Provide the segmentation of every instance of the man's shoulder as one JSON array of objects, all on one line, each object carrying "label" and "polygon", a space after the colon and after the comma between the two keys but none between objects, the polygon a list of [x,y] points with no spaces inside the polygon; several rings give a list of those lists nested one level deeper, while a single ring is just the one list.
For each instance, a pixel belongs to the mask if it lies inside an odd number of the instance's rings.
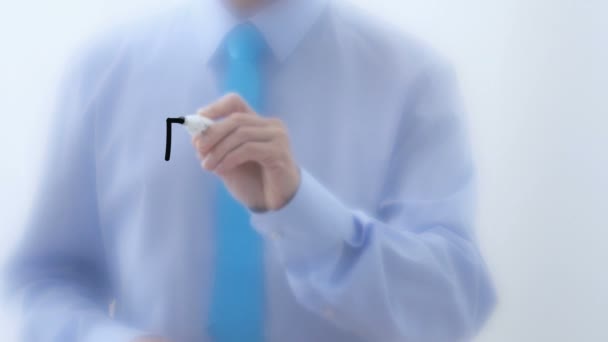
[{"label": "man's shoulder", "polygon": [[404,72],[410,74],[438,67],[444,67],[450,64],[444,56],[434,47],[422,39],[405,31],[401,28],[371,13],[348,2],[334,2],[329,11],[329,15],[336,37],[342,47],[349,50],[349,55],[360,59],[362,63],[385,65],[385,70],[397,73]]},{"label": "man's shoulder", "polygon": [[171,48],[170,44],[176,45],[180,42],[174,38],[178,36],[180,28],[188,15],[185,7],[176,5],[166,8],[162,11],[148,12],[142,14],[137,17],[107,27],[86,37],[78,46],[73,53],[70,62],[70,67],[80,68],[84,72],[96,77],[106,75],[118,69],[131,68],[133,63],[140,64],[152,58],[159,57],[159,54],[167,54]]}]

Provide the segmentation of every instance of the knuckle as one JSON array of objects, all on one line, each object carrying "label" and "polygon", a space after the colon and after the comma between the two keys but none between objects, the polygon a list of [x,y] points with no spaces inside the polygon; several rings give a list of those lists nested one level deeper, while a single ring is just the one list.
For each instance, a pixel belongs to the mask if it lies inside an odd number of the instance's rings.
[{"label": "knuckle", "polygon": [[268,118],[269,122],[274,126],[279,127],[279,128],[284,126],[284,124],[282,120],[278,118]]},{"label": "knuckle", "polygon": [[284,131],[281,128],[277,127],[272,127],[271,130],[272,135],[275,137],[280,137],[284,135]]},{"label": "knuckle", "polygon": [[240,140],[250,140],[252,136],[252,132],[250,128],[242,126],[240,127],[238,127],[235,132],[236,137]]},{"label": "knuckle", "polygon": [[232,153],[228,155],[223,159],[221,164],[224,166],[229,167],[229,168],[235,165],[239,164],[240,156],[240,155],[236,153]]},{"label": "knuckle", "polygon": [[242,155],[245,157],[251,157],[255,158],[260,156],[261,152],[257,143],[252,142],[248,142],[244,144],[242,151]]},{"label": "knuckle", "polygon": [[250,142],[247,142],[243,144],[243,147],[241,151],[241,154],[247,155],[251,154],[255,152],[255,146],[254,144]]},{"label": "knuckle", "polygon": [[269,162],[276,158],[276,155],[271,145],[270,147],[264,148],[259,151],[259,155],[262,161]]},{"label": "knuckle", "polygon": [[239,102],[242,100],[240,95],[235,92],[231,92],[227,94],[226,94],[224,98],[227,102]]},{"label": "knuckle", "polygon": [[243,113],[236,113],[232,115],[231,114],[231,119],[234,123],[238,125],[242,125],[246,123],[248,118],[247,119],[247,115]]},{"label": "knuckle", "polygon": [[213,156],[209,156],[203,161],[205,162],[205,166],[210,167],[211,167],[216,164],[216,160]]},{"label": "knuckle", "polygon": [[195,147],[199,148],[198,147],[200,143],[201,136],[199,135],[195,135],[191,138],[191,142]]},{"label": "knuckle", "polygon": [[206,129],[203,133],[199,134],[200,137],[206,139],[207,139],[211,136],[213,136],[218,129],[219,128],[215,125],[212,125]]},{"label": "knuckle", "polygon": [[205,131],[204,136],[205,137],[198,140],[201,144],[201,145],[206,147],[216,142],[218,132],[218,128],[212,126]]},{"label": "knuckle", "polygon": [[283,120],[277,119],[273,119],[275,120],[274,125],[278,131],[281,136],[287,136],[288,134],[288,130],[286,125]]},{"label": "knuckle", "polygon": [[230,106],[235,110],[242,111],[246,111],[248,107],[245,100],[244,99],[240,94],[233,92],[227,95]]},{"label": "knuckle", "polygon": [[283,130],[279,129],[275,129],[277,130],[273,131],[273,141],[281,145],[284,145],[287,141],[288,143],[288,138],[287,133]]}]

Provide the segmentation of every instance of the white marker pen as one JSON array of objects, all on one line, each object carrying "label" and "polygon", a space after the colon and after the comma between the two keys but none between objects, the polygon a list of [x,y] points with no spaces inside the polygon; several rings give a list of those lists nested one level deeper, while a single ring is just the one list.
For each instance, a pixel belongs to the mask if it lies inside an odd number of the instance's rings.
[{"label": "white marker pen", "polygon": [[172,133],[172,125],[174,123],[183,125],[190,134],[192,136],[202,133],[215,123],[210,119],[196,114],[183,117],[171,118],[167,118],[166,123],[166,145],[165,160],[168,161],[170,160],[171,149]]}]

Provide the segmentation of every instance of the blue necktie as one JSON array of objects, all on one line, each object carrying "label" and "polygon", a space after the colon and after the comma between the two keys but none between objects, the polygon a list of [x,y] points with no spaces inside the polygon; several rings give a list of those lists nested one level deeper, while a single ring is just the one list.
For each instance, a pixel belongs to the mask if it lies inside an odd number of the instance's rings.
[{"label": "blue necktie", "polygon": [[[250,225],[249,211],[233,198],[223,184],[218,186],[215,232],[216,254],[214,280],[209,320],[209,333],[215,342],[263,342],[264,287],[263,248],[261,238]],[[260,61],[266,45],[258,31],[248,23],[235,28],[225,39],[226,71],[224,85],[225,92],[234,92],[240,94],[254,110],[259,111],[262,103]]]}]

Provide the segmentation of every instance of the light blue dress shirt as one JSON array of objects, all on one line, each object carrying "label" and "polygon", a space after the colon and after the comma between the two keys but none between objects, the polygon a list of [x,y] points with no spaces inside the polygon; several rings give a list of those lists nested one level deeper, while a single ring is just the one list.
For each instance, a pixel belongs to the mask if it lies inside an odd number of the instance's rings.
[{"label": "light blue dress shirt", "polygon": [[[427,46],[338,1],[312,0],[279,1],[250,20],[262,32],[274,55],[266,67],[266,115],[280,117],[289,129],[293,152],[302,172],[302,182],[294,198],[281,211],[251,214],[252,223],[265,242],[266,332],[268,342],[447,341],[467,340],[479,329],[494,305],[494,292],[476,243],[473,225],[474,172],[460,100],[452,69]],[[216,0],[198,0],[157,16],[128,25],[92,42],[72,63],[57,110],[57,124],[52,129],[48,163],[27,232],[9,271],[12,287],[24,295],[25,341],[129,341],[138,335],[159,334],[178,342],[210,341],[205,328],[213,271],[214,175],[202,170],[186,132],[174,131],[172,162],[164,162],[165,117],[190,113],[219,98],[221,66],[215,55],[224,35],[237,23]],[[110,318],[107,307],[115,299],[114,318]]]}]

